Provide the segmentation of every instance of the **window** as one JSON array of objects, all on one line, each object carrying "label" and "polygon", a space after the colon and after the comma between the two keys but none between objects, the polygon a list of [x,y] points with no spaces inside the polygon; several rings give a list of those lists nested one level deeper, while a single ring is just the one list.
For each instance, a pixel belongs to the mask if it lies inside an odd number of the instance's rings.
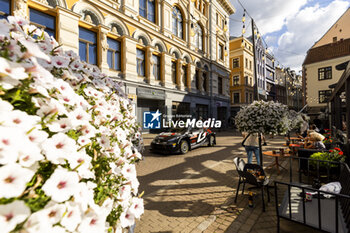
[{"label": "window", "polygon": [[252,103],[253,101],[253,94],[250,93],[249,96],[249,103]]},{"label": "window", "polygon": [[329,67],[325,67],[321,68],[318,69],[318,80],[323,80],[332,79],[332,68],[330,65]]},{"label": "window", "polygon": [[224,19],[223,18],[221,21],[221,27],[223,30],[225,23]]},{"label": "window", "polygon": [[185,87],[188,87],[187,78],[187,66],[185,65],[182,66],[183,76],[183,82]]},{"label": "window", "polygon": [[154,23],[155,23],[155,0],[140,0],[139,3],[139,12],[140,16],[144,17],[145,18]]},{"label": "window", "polygon": [[181,11],[176,7],[173,7],[173,14],[172,18],[173,22],[173,34],[180,38],[183,38],[183,23]]},{"label": "window", "polygon": [[[46,14],[40,11],[30,8],[29,9],[29,14],[31,23],[40,28],[44,30],[51,36],[55,38],[56,36],[56,17],[51,15]],[[0,0],[1,2],[3,1],[1,0]]]},{"label": "window", "polygon": [[248,84],[253,85],[252,78],[250,76],[250,83]]},{"label": "window", "polygon": [[81,27],[79,27],[79,55],[81,59],[82,60],[95,65],[97,64],[97,34],[94,32]]},{"label": "window", "polygon": [[207,80],[208,82],[207,77],[207,72],[203,72],[203,89],[205,92],[209,91],[207,89]]},{"label": "window", "polygon": [[333,43],[337,42],[337,37],[333,37]]},{"label": "window", "polygon": [[155,80],[161,80],[160,73],[160,66],[161,61],[160,57],[154,54],[152,55],[153,63],[153,74],[155,78]]},{"label": "window", "polygon": [[219,16],[217,12],[216,14],[216,23],[218,26],[219,22]]},{"label": "window", "polygon": [[233,103],[239,103],[240,96],[239,93],[233,93]]},{"label": "window", "polygon": [[107,38],[107,42],[109,47],[107,53],[107,62],[108,64],[110,69],[112,69],[120,71],[121,69],[121,49],[120,42],[116,40],[109,38]]},{"label": "window", "polygon": [[248,103],[249,103],[248,100],[249,100],[248,97],[248,93],[246,91],[245,96],[245,102]]},{"label": "window", "polygon": [[219,44],[218,51],[218,57],[220,60],[224,60],[224,46],[221,44]]},{"label": "window", "polygon": [[145,76],[145,52],[143,50],[139,49],[137,49],[136,60],[137,58],[137,72],[138,76]]},{"label": "window", "polygon": [[196,104],[196,115],[197,119],[202,119],[204,120],[208,118],[208,105]]},{"label": "window", "polygon": [[330,90],[323,90],[319,91],[319,103],[327,103],[329,98],[332,93],[332,91]]},{"label": "window", "polygon": [[172,77],[172,81],[175,85],[176,83],[176,77],[177,75],[176,62],[174,61],[171,62]]},{"label": "window", "polygon": [[249,59],[245,58],[245,67],[248,68],[248,60]]},{"label": "window", "polygon": [[198,24],[196,24],[195,28],[194,45],[197,49],[202,50],[203,50],[203,32],[201,26]]},{"label": "window", "polygon": [[234,68],[238,68],[239,66],[239,58],[235,58],[233,59],[233,63],[232,67]]},{"label": "window", "polygon": [[248,85],[249,83],[248,76],[245,76],[245,85]]},{"label": "window", "polygon": [[0,0],[0,19],[4,19],[4,18],[6,19],[11,13],[11,1],[7,0]]},{"label": "window", "polygon": [[223,94],[223,79],[220,77],[218,77],[218,92],[219,94]]},{"label": "window", "polygon": [[199,85],[199,70],[196,70],[195,81],[197,91],[198,89],[199,91],[200,86]]},{"label": "window", "polygon": [[233,76],[233,86],[235,86],[239,85],[239,76]]},{"label": "window", "polygon": [[249,61],[249,69],[252,70],[252,61]]}]

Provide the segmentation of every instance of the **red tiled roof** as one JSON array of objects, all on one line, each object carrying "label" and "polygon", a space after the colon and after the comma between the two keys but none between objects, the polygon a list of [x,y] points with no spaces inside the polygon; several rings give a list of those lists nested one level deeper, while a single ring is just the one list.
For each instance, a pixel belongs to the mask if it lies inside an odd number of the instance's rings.
[{"label": "red tiled roof", "polygon": [[304,61],[303,65],[311,64],[317,62],[328,60],[344,56],[350,55],[350,38],[345,40],[344,40],[314,48],[309,50]]}]

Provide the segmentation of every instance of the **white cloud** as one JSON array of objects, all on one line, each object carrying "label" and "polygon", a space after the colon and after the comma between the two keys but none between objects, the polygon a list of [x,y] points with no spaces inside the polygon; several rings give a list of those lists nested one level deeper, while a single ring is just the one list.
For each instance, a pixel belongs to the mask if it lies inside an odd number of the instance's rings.
[{"label": "white cloud", "polygon": [[[241,1],[249,14],[254,18],[256,24],[259,28],[261,34],[265,34],[281,30],[284,24],[286,19],[296,14],[302,6],[304,6],[307,2],[307,0],[249,0]],[[230,0],[236,9],[236,13],[231,17],[237,20],[241,20],[242,14],[243,16],[243,11],[237,0]],[[231,23],[230,30],[231,30],[230,34],[237,36],[241,34],[242,24],[235,21]],[[247,17],[247,23],[251,22],[250,21],[249,17]]]},{"label": "white cloud", "polygon": [[[329,3],[319,0],[240,0],[244,5],[248,12],[253,17],[260,32],[264,37],[270,49],[273,47],[273,52],[276,58],[282,65],[291,67],[297,71],[301,69],[301,65],[307,51],[335,22],[345,11],[350,5],[350,0],[328,0]],[[241,35],[242,25],[240,21],[243,14],[243,10],[236,0],[230,0],[236,9],[236,13],[229,18],[233,19],[230,24],[230,35],[238,36]],[[247,32],[245,36],[249,36],[251,33],[250,21],[249,17],[246,17],[246,24]]]},{"label": "white cloud", "polygon": [[280,36],[278,42],[278,48],[275,54],[281,61],[284,65],[289,66],[297,70],[301,70],[301,65],[304,59],[304,56],[309,48],[318,40],[322,37],[322,36],[336,21],[344,12],[349,5],[349,2],[345,0],[335,0],[328,5],[323,7],[316,3],[315,5],[306,7],[293,16],[288,18],[285,23],[286,25],[287,31]]}]

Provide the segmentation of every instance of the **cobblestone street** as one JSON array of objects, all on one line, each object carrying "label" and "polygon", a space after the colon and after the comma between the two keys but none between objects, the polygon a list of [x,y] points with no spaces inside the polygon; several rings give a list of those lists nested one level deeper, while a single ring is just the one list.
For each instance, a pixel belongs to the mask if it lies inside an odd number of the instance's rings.
[{"label": "cobblestone street", "polygon": [[[217,134],[217,145],[213,147],[202,147],[194,150],[184,155],[174,155],[166,156],[145,152],[145,158],[137,167],[141,193],[144,189],[145,212],[140,221],[137,222],[135,232],[263,232],[276,232],[276,222],[274,196],[268,204],[266,213],[262,213],[260,191],[254,198],[255,208],[249,208],[247,195],[239,195],[237,203],[234,203],[233,198],[237,187],[238,177],[232,159],[237,156],[246,158],[246,154],[241,144],[242,137],[229,132],[223,132]],[[299,232],[310,232],[309,228],[287,222],[282,221],[281,232],[295,232],[297,228]],[[268,146],[263,149],[275,148],[282,144],[283,140],[279,138],[268,139]],[[276,171],[274,167],[265,171],[270,175],[275,176]],[[149,144],[153,135],[145,135],[145,145]],[[271,164],[272,158],[264,157],[264,166]],[[286,176],[286,172],[282,172],[278,179]]]}]

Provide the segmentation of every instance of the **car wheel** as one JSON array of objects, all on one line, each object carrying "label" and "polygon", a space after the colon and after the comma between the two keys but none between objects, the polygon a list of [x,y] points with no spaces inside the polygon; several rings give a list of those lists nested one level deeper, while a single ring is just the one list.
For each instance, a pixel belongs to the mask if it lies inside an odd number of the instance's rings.
[{"label": "car wheel", "polygon": [[209,138],[208,146],[212,147],[213,146],[215,145],[215,137],[212,135],[210,135]]},{"label": "car wheel", "polygon": [[180,142],[180,153],[183,154],[187,153],[189,150],[189,145],[187,141],[183,140]]}]

